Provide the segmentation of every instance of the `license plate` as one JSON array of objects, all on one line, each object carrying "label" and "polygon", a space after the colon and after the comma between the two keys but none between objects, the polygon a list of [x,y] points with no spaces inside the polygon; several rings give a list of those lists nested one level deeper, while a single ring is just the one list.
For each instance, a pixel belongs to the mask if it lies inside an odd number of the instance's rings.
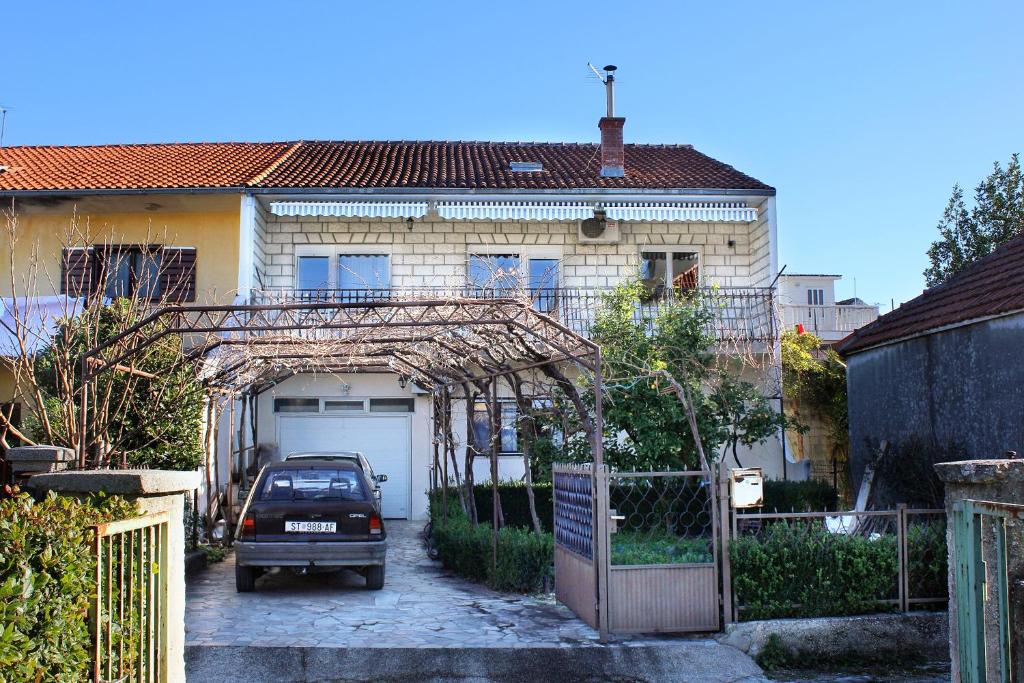
[{"label": "license plate", "polygon": [[289,533],[309,533],[313,534],[322,533],[336,533],[336,522],[298,521],[285,521],[285,531]]}]

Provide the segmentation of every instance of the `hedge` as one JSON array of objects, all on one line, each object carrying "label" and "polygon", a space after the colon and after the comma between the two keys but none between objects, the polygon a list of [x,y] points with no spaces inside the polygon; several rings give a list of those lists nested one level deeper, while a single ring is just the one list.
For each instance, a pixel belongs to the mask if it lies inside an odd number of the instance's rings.
[{"label": "hedge", "polygon": [[439,497],[436,493],[431,505],[432,528],[431,543],[445,567],[468,579],[486,583],[495,590],[525,593],[543,590],[553,574],[553,536],[546,532],[538,536],[529,528],[507,526],[499,530],[497,564],[492,567],[492,526],[488,523],[472,524],[463,513],[456,499],[449,499],[449,515],[446,523],[442,517]]},{"label": "hedge", "polygon": [[87,618],[90,601],[95,593],[95,561],[92,554],[93,534],[90,525],[137,515],[137,506],[117,497],[98,496],[80,501],[52,493],[38,503],[25,493],[0,502],[0,673],[0,679],[11,683],[53,681],[68,683],[88,680],[90,673],[90,637]]},{"label": "hedge", "polygon": [[[741,536],[729,542],[735,604],[742,606],[741,619],[854,615],[895,609],[895,605],[885,602],[898,597],[898,565],[896,536],[889,533],[867,537],[831,533],[821,526],[804,523],[777,522],[766,526],[759,536]],[[908,554],[910,558],[912,595],[922,597],[943,597],[946,593],[946,549],[943,522],[911,526],[908,535]]]},{"label": "hedge", "polygon": [[827,483],[812,480],[798,481],[769,480],[764,482],[764,497],[762,509],[765,512],[807,512],[836,511],[838,503],[837,490]]}]

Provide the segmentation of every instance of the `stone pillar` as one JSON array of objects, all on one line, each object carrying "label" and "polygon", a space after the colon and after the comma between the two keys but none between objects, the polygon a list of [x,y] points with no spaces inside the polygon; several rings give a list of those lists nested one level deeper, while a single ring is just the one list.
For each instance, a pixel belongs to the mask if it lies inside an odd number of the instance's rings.
[{"label": "stone pillar", "polygon": [[14,482],[19,483],[22,479],[35,474],[61,471],[66,469],[77,459],[72,449],[56,446],[41,445],[43,446],[21,446],[8,449],[6,457],[11,466]]},{"label": "stone pillar", "polygon": [[136,501],[144,514],[166,511],[169,515],[168,530],[168,591],[167,612],[168,622],[167,641],[168,681],[184,681],[185,597],[184,553],[185,549],[184,512],[184,493],[193,491],[199,484],[199,473],[155,470],[94,470],[59,472],[35,475],[28,480],[28,487],[40,492],[53,491],[63,495],[82,496],[101,492]]},{"label": "stone pillar", "polygon": [[[1024,460],[999,459],[950,462],[935,465],[937,475],[945,484],[945,503],[947,519],[952,520],[953,505],[959,500],[971,500],[1024,505]],[[1024,652],[1021,640],[1024,636],[1024,610],[1020,604],[1024,591],[1020,582],[1024,577],[1024,521],[1013,519],[1008,522],[1007,531],[1010,629],[1014,639],[1011,648]],[[950,652],[952,663],[952,680],[956,683],[960,681],[958,624],[958,613],[955,589],[955,549],[953,523],[946,525],[949,569],[949,616]],[[998,681],[998,615],[989,603],[984,611],[989,673]],[[988,561],[990,574],[995,571],[995,562]],[[989,580],[988,591],[995,591],[995,584]],[[982,538],[986,544],[991,540],[987,534]]]}]

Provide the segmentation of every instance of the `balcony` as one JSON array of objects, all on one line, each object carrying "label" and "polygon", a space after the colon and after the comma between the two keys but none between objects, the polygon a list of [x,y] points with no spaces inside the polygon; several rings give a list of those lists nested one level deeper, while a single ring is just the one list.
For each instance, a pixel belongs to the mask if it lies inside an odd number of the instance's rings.
[{"label": "balcony", "polygon": [[854,331],[879,318],[878,306],[862,305],[802,305],[786,304],[781,306],[783,323],[788,330],[802,324],[805,331],[811,333],[827,342],[839,341]]},{"label": "balcony", "polygon": [[[774,290],[770,288],[704,287],[697,290],[715,314],[708,331],[722,342],[744,342],[771,343],[777,338],[778,330],[774,305]],[[258,306],[291,303],[320,303],[327,302],[358,303],[385,300],[412,300],[420,298],[508,298],[521,295],[522,289],[463,287],[418,287],[375,289],[318,289],[314,290],[274,289],[253,290],[250,301]],[[612,289],[553,288],[532,290],[531,296],[535,310],[550,315],[577,333],[588,337],[603,296]],[[649,322],[655,318],[666,300],[666,295],[660,295],[636,306],[635,320]]]}]

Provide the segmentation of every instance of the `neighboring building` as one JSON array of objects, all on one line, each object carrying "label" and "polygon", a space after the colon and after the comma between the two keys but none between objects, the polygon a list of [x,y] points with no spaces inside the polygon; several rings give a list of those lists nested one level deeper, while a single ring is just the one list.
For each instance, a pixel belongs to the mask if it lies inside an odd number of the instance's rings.
[{"label": "neighboring building", "polygon": [[[409,297],[436,290],[499,295],[514,281],[532,289],[536,306],[585,334],[601,291],[641,272],[655,304],[675,287],[702,288],[718,302],[716,329],[723,334],[743,334],[767,352],[777,337],[770,287],[777,272],[775,189],[685,145],[622,145],[623,118],[601,118],[602,144],[467,142],[315,142],[0,148],[0,195],[13,199],[26,235],[41,242],[48,271],[86,287],[100,286],[85,277],[96,252],[60,255],[55,237],[74,213],[88,220],[98,246],[113,232],[135,242],[151,225],[162,236],[158,248],[190,249],[194,280],[177,289],[192,292],[185,300],[266,303],[298,301],[354,301],[376,296]],[[376,458],[375,469],[390,476],[384,487],[387,517],[423,517],[431,451],[431,402],[426,394],[386,373],[338,376],[303,374],[284,381],[259,395],[257,413],[261,457],[278,458],[293,450],[362,449]],[[522,460],[516,452],[513,406],[508,405],[501,476],[522,476]],[[745,465],[762,465],[769,476],[782,476],[781,444],[776,439],[743,458]],[[16,262],[23,268],[28,254],[17,253]],[[476,479],[488,478],[483,465]]]},{"label": "neighboring building", "polygon": [[929,290],[853,334],[837,348],[847,358],[852,481],[859,482],[865,466],[873,456],[868,443],[886,441],[897,444],[915,436],[943,447],[952,443],[965,448],[970,457],[1000,457],[1008,450],[1024,453],[1024,235],[998,248],[995,252],[944,283]]},{"label": "neighboring building", "polygon": [[879,310],[877,305],[870,305],[857,298],[836,301],[835,284],[843,276],[827,274],[784,274],[779,277],[779,302],[783,324],[786,329],[795,329],[797,325],[802,325],[805,331],[819,337],[828,344],[838,342],[854,331],[878,318]]}]

